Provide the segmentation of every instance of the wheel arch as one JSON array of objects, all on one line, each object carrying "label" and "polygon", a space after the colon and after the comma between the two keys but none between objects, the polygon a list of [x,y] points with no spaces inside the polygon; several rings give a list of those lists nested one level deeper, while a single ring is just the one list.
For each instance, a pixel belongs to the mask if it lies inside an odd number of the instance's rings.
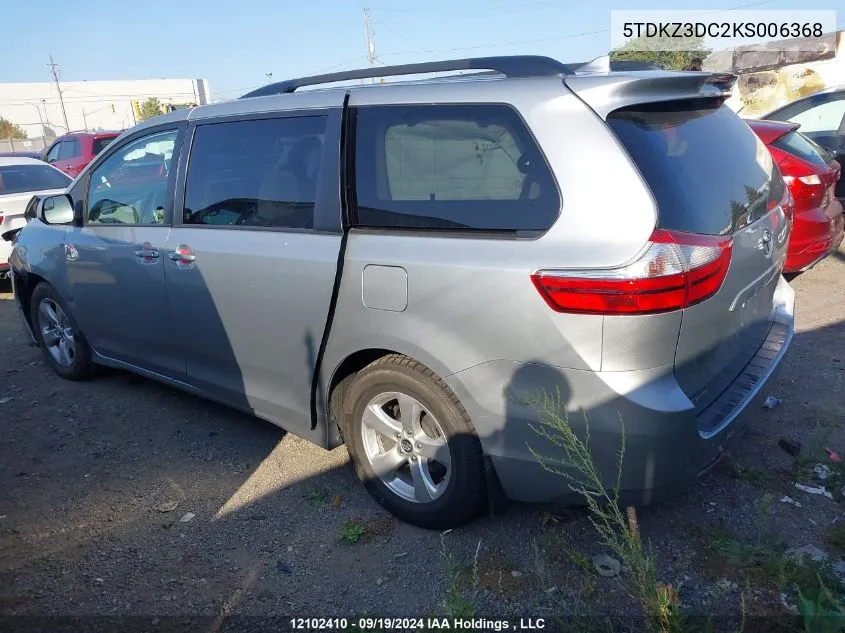
[{"label": "wheel arch", "polygon": [[27,272],[23,275],[16,275],[14,288],[16,299],[29,327],[34,331],[35,325],[32,320],[31,307],[31,301],[34,290],[41,282],[48,283],[44,277],[32,272]]},{"label": "wheel arch", "polygon": [[381,346],[363,346],[349,348],[342,354],[334,354],[330,362],[323,365],[332,368],[328,375],[324,374],[324,384],[329,386],[325,393],[324,409],[327,413],[328,427],[328,448],[334,448],[344,443],[339,431],[338,418],[339,408],[342,404],[346,389],[356,374],[369,365],[382,357],[395,354],[403,355],[423,365],[441,378],[453,374],[445,366],[423,350],[415,348],[407,349],[407,345],[386,344]]}]

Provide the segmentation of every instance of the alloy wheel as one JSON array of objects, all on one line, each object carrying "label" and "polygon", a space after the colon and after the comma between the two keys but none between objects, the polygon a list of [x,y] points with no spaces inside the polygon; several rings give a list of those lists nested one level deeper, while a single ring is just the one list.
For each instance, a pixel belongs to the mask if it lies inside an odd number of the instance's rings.
[{"label": "alloy wheel", "polygon": [[63,309],[54,300],[47,298],[39,303],[38,316],[39,327],[42,339],[47,350],[55,361],[62,366],[67,367],[72,365],[76,352],[76,345],[71,324]]},{"label": "alloy wheel", "polygon": [[410,395],[399,392],[384,392],[371,399],[364,410],[361,427],[364,451],[372,469],[383,483],[394,493],[406,500],[418,503],[430,503],[443,494],[448,485],[452,468],[451,454],[446,436],[437,420],[425,406]]}]

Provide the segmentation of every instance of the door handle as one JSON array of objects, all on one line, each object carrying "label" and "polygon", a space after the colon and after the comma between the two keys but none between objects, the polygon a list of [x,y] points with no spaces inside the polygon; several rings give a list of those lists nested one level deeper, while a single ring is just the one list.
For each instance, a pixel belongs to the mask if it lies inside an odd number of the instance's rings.
[{"label": "door handle", "polygon": [[142,247],[134,252],[136,257],[147,259],[154,259],[159,258],[160,254],[158,249],[146,247]]},{"label": "door handle", "polygon": [[175,262],[180,266],[187,266],[191,264],[196,260],[196,256],[192,249],[185,245],[180,245],[173,251],[168,254],[169,259]]}]

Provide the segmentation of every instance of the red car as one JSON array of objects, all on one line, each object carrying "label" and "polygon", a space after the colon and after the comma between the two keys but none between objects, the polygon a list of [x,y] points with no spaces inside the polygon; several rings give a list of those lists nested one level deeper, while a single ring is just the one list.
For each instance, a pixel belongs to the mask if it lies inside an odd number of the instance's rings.
[{"label": "red car", "polygon": [[120,132],[73,132],[57,138],[53,143],[43,154],[43,160],[70,176],[74,178],[115,138],[119,136]]},{"label": "red car", "polygon": [[788,186],[795,202],[793,229],[788,247],[784,273],[795,273],[809,269],[837,248],[843,240],[843,207],[834,194],[836,184],[840,177],[841,167],[837,161],[827,158],[828,153],[798,131],[799,124],[765,120],[747,120],[748,125],[768,147]]}]

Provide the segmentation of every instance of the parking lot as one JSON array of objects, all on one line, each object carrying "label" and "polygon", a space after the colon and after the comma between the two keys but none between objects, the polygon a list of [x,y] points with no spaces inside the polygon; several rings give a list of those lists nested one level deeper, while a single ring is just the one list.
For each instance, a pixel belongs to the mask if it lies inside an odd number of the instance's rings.
[{"label": "parking lot", "polygon": [[[206,615],[219,625],[227,615],[273,616],[441,615],[460,594],[479,616],[543,617],[637,613],[619,579],[596,576],[589,558],[603,552],[583,510],[514,505],[502,517],[486,518],[444,535],[401,524],[381,510],[358,483],[343,447],[328,453],[269,424],[126,373],[106,371],[87,383],[72,383],[56,378],[24,335],[8,287],[0,297],[0,447],[0,615]],[[792,281],[796,292],[797,332],[781,371],[769,390],[782,404],[757,412],[741,448],[678,500],[639,511],[640,530],[653,549],[662,582],[677,588],[682,608],[690,614],[718,614],[738,622],[742,617],[773,616],[770,630],[794,625],[783,618],[795,600],[787,590],[797,579],[772,573],[760,561],[731,555],[732,543],[759,549],[775,528],[780,550],[815,544],[837,563],[835,520],[842,515],[841,479],[830,477],[833,499],[796,490],[794,483],[813,485],[813,466],[830,463],[825,447],[845,454],[845,303],[845,250]],[[803,444],[797,461],[778,446],[781,438]],[[464,577],[476,558],[477,581]],[[781,501],[785,495],[802,506]]]}]

